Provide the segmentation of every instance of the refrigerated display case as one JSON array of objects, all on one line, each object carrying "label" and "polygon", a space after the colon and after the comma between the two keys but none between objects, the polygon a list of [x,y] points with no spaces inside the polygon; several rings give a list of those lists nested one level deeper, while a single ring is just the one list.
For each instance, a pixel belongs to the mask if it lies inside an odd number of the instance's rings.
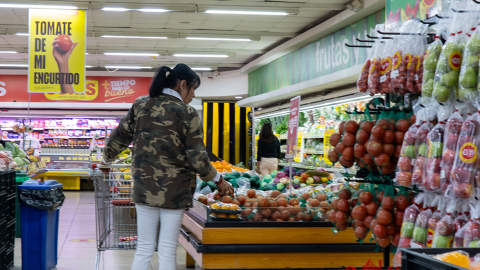
[{"label": "refrigerated display case", "polygon": [[81,190],[81,178],[87,178],[91,176],[91,165],[89,157],[84,157],[71,155],[69,156],[50,156],[47,158],[43,157],[42,159],[46,160],[46,166],[47,164],[44,180],[56,180],[63,185],[64,190]]}]

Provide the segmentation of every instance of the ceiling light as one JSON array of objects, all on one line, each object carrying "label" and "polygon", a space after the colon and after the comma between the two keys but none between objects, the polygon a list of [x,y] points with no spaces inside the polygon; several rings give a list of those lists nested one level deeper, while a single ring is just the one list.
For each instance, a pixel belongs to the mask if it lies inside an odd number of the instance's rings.
[{"label": "ceiling light", "polygon": [[104,35],[100,37],[107,38],[128,38],[145,39],[168,39],[167,37],[163,37],[145,36],[124,36],[108,35]]},{"label": "ceiling light", "polygon": [[119,12],[128,11],[131,9],[123,8],[108,7],[104,7],[103,9],[102,7],[102,10],[107,11],[115,11]]},{"label": "ceiling light", "polygon": [[138,9],[138,11],[147,12],[169,12],[169,10],[163,9],[158,9],[148,8],[144,8],[142,9]]},{"label": "ceiling light", "polygon": [[229,56],[227,55],[217,55],[201,54],[175,54],[172,56],[177,57],[205,57],[222,58],[226,58]]},{"label": "ceiling light", "polygon": [[17,53],[19,52],[14,51],[0,51],[0,53],[8,54],[7,53],[9,54]]},{"label": "ceiling light", "polygon": [[196,67],[192,68],[193,70],[204,71],[210,71],[213,69],[209,68],[201,67],[194,68]]},{"label": "ceiling light", "polygon": [[150,69],[153,67],[149,67],[135,66],[105,66],[105,68],[112,69]]},{"label": "ceiling light", "polygon": [[87,66],[84,67],[88,68],[93,68],[93,66],[87,65]]},{"label": "ceiling light", "polygon": [[206,10],[205,13],[214,14],[221,14],[240,15],[269,15],[284,16],[289,14],[285,12],[277,12],[257,11],[246,11],[226,10]]},{"label": "ceiling light", "polygon": [[26,64],[0,64],[0,67],[27,67],[30,65]]},{"label": "ceiling light", "polygon": [[23,4],[0,4],[0,8],[23,8],[42,9],[77,9],[77,7],[75,6],[67,6],[49,5],[41,5]]},{"label": "ceiling light", "polygon": [[104,53],[104,55],[108,55],[123,56],[161,56],[157,53]]},{"label": "ceiling light", "polygon": [[242,99],[244,97],[238,96],[234,97],[237,99]]},{"label": "ceiling light", "polygon": [[17,33],[15,35],[23,36],[27,36],[30,34],[26,33]]},{"label": "ceiling light", "polygon": [[253,41],[250,39],[232,38],[218,38],[200,37],[186,37],[186,39],[193,40],[204,40],[221,41],[246,41],[244,42]]}]

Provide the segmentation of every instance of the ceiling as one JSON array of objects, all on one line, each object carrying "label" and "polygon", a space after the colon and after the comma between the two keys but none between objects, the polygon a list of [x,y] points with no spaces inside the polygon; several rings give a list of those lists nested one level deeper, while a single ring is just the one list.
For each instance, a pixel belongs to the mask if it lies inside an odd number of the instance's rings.
[{"label": "ceiling", "polygon": [[[74,5],[82,9],[87,9],[87,66],[104,70],[104,65],[121,65],[155,67],[183,62],[193,67],[205,67],[220,71],[238,69],[270,49],[346,9],[346,4],[350,0],[274,0],[225,0],[221,1],[203,0],[165,0],[161,1],[147,0],[121,0],[113,1],[103,0],[86,2],[78,1],[39,1],[1,0],[0,3],[29,4]],[[15,54],[0,53],[0,63],[27,63],[28,41],[28,36],[20,36],[16,33],[28,33],[28,8],[0,8],[0,51],[15,51],[20,52]],[[205,10],[221,10],[286,12],[290,15],[275,16],[259,15],[230,15],[205,13]],[[148,56],[121,56],[103,55],[107,52],[136,53],[157,53],[161,55],[155,59]],[[173,56],[173,54],[218,54],[229,55],[225,58],[196,57],[186,58]],[[190,40],[185,37],[234,38],[249,39],[252,41],[230,41]],[[103,35],[165,37],[169,39],[108,38],[100,37]],[[143,12],[137,10],[143,8],[160,8],[170,10],[172,12]],[[132,9],[127,11],[104,11],[104,7]]]}]

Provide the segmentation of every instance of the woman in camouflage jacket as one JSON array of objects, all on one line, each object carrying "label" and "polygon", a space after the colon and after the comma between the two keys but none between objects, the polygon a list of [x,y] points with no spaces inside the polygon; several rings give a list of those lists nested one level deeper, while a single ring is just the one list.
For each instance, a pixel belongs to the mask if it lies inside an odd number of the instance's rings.
[{"label": "woman in camouflage jacket", "polygon": [[131,270],[143,270],[150,269],[150,263],[155,249],[157,225],[161,219],[161,225],[158,246],[159,270],[174,270],[176,266],[176,252],[178,237],[184,210],[192,206],[192,199],[196,184],[197,173],[203,181],[212,181],[217,184],[221,195],[233,194],[233,187],[220,176],[209,160],[203,140],[202,121],[195,109],[188,105],[195,96],[194,91],[200,86],[200,77],[186,64],[177,64],[174,69],[164,66],[156,72],[149,91],[149,96],[144,96],[135,100],[126,117],[122,119],[118,127],[113,130],[104,151],[102,164],[107,164],[112,161],[133,142],[132,160],[133,198],[137,212],[138,242],[133,264]]}]

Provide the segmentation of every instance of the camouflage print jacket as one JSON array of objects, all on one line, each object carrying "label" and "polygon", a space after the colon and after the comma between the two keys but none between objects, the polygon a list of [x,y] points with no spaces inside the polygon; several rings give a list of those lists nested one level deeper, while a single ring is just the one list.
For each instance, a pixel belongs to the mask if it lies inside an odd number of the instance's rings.
[{"label": "camouflage print jacket", "polygon": [[196,173],[205,181],[211,181],[218,172],[210,163],[203,140],[202,122],[196,110],[175,97],[165,94],[154,98],[147,96],[139,97],[133,104],[126,117],[122,119],[118,127],[113,130],[104,151],[103,159],[107,162],[113,161],[117,155],[128,147],[133,141],[132,162],[132,177],[134,181],[133,192],[133,201],[138,204],[161,208],[174,209],[188,208],[192,206],[192,199],[196,184]]}]

